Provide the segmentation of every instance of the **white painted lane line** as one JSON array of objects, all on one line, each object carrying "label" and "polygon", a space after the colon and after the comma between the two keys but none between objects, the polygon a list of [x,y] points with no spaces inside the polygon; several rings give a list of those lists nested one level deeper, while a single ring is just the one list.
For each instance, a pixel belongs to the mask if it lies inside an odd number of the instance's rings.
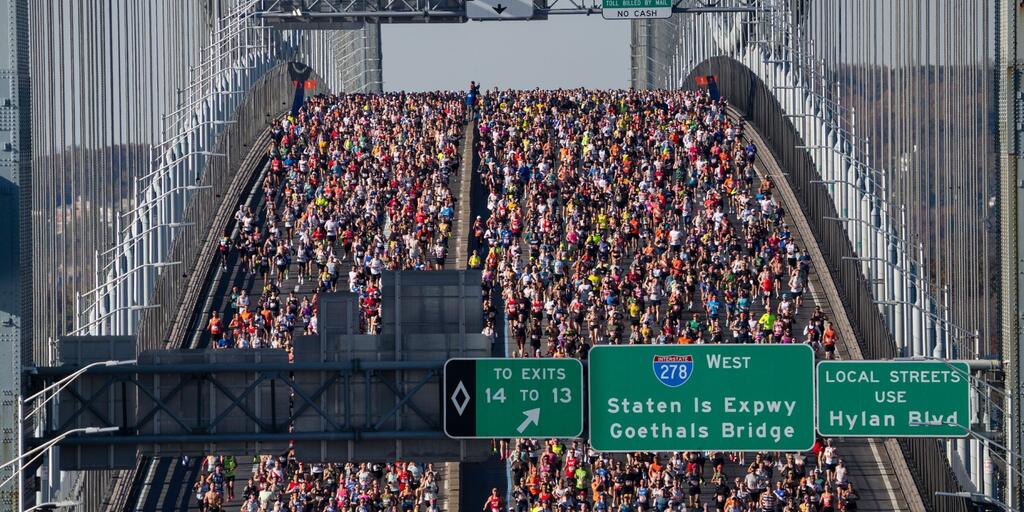
[{"label": "white painted lane line", "polygon": [[879,468],[880,474],[883,481],[892,506],[891,510],[900,510],[900,505],[893,490],[893,486],[889,478],[888,471],[885,464],[882,463],[881,457],[879,451],[876,446],[877,442],[875,441],[869,441],[869,445],[871,449],[874,459]]}]

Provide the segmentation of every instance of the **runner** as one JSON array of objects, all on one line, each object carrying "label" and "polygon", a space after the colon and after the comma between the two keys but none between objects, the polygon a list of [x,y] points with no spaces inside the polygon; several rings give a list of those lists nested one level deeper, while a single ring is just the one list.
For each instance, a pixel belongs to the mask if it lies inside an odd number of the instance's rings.
[{"label": "runner", "polygon": [[481,509],[485,512],[497,512],[501,510],[502,499],[498,494],[498,488],[493,488],[489,497],[485,500],[484,505]]}]

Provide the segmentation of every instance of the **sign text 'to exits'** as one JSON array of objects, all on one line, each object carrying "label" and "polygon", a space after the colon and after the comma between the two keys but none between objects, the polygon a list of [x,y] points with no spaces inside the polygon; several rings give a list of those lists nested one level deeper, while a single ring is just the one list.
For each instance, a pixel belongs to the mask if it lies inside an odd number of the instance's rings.
[{"label": "sign text 'to exits'", "polygon": [[453,438],[543,437],[573,438],[581,435],[583,428],[583,372],[580,360],[564,358],[483,358],[479,359],[452,359],[447,361],[444,368],[444,428],[447,435]]}]

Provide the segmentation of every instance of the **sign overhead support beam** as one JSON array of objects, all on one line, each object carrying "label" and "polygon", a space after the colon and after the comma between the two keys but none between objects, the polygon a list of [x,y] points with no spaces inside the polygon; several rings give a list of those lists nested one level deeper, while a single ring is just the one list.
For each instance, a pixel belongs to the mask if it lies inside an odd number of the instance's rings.
[{"label": "sign overhead support beam", "polygon": [[[326,0],[309,7],[303,7],[284,0],[266,0],[255,15],[274,28],[314,30],[339,28],[331,24],[349,24],[370,20],[380,23],[461,23],[471,20],[509,20],[520,19],[543,20],[552,15],[600,15],[606,10],[601,0],[441,0],[432,2],[424,0],[409,0],[391,3],[384,9],[373,9],[361,3],[339,0]],[[614,0],[623,3],[652,2],[658,3],[658,17],[666,17],[673,14],[758,13],[758,7],[726,6],[706,6],[686,0]],[[634,15],[616,19],[637,19]]]}]

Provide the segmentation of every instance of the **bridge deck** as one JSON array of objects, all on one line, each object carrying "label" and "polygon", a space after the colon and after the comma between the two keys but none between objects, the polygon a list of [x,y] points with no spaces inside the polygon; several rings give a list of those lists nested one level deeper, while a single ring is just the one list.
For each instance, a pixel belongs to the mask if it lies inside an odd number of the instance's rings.
[{"label": "bridge deck", "polygon": [[[814,261],[804,304],[797,318],[796,326],[806,325],[815,304],[821,306],[828,318],[833,320],[840,334],[838,354],[841,359],[855,359],[860,357],[849,321],[843,312],[842,305],[825,267],[819,249],[814,246],[808,225],[792,193],[786,185],[778,165],[764,141],[748,130],[748,136],[759,148],[758,170],[763,175],[773,176],[781,201],[786,208],[794,236],[799,246],[808,248]],[[851,480],[861,497],[860,509],[872,511],[917,510],[918,499],[902,460],[893,460],[883,442],[863,439],[840,439],[838,443],[839,454],[850,469]],[[200,474],[200,461],[195,459],[184,465],[178,459],[158,458],[149,466],[138,501],[131,507],[136,510],[198,510],[192,488]],[[220,311],[226,322],[230,317],[229,297],[233,286],[258,297],[263,279],[247,272],[234,252],[229,259],[227,271],[219,274],[201,299],[206,306],[205,311],[194,320],[192,341],[188,344],[195,348],[209,346],[210,338],[204,327],[210,310]],[[471,127],[467,127],[461,148],[463,159],[459,172],[452,176],[451,188],[455,197],[457,214],[446,267],[453,268],[464,266],[468,256],[471,207],[469,199],[471,177],[469,172],[472,150],[468,142],[472,136]],[[240,495],[251,472],[251,463],[247,461],[238,464],[235,499],[225,506],[229,509],[237,509],[241,504]],[[281,285],[282,293],[294,292],[299,297],[313,294],[316,282],[300,282],[295,274]],[[447,496],[442,485],[441,499],[444,509],[459,508],[457,497]],[[262,197],[257,188],[248,200],[254,212],[262,212]],[[745,475],[745,469],[731,461],[725,469],[730,478]],[[711,498],[712,486],[705,486],[704,502]],[[341,273],[345,276],[350,264],[345,260]],[[437,469],[443,473],[447,465],[438,465]],[[456,465],[449,470],[459,471]]]}]

